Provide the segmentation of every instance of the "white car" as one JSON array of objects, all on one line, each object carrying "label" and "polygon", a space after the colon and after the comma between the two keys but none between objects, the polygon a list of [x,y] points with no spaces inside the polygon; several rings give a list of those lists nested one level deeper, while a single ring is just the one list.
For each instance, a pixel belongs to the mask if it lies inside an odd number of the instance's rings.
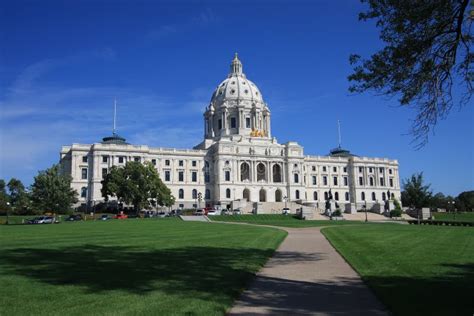
[{"label": "white car", "polygon": [[35,223],[38,224],[53,224],[54,222],[54,217],[48,216],[42,216],[38,218]]},{"label": "white car", "polygon": [[285,215],[290,214],[290,212],[291,212],[289,208],[283,208],[282,210],[282,214]]},{"label": "white car", "polygon": [[207,215],[210,216],[219,215],[220,212],[219,211],[215,209],[210,209],[212,210],[208,210]]}]

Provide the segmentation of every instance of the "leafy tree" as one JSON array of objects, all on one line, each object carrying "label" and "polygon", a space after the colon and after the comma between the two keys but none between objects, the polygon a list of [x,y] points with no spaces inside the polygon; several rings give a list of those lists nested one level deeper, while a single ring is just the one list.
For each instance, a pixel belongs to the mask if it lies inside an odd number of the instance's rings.
[{"label": "leafy tree", "polygon": [[119,167],[113,166],[102,182],[101,194],[107,202],[110,197],[116,197],[120,202],[133,205],[136,212],[144,208],[149,208],[156,205],[169,206],[174,205],[174,199],[169,189],[161,180],[156,170],[152,164],[130,161],[123,167]]},{"label": "leafy tree", "polygon": [[6,191],[6,184],[4,180],[2,179],[0,179],[0,211],[7,211],[11,208],[10,207],[8,204],[9,201],[9,197]]},{"label": "leafy tree", "polygon": [[23,184],[21,181],[13,177],[8,183],[8,189],[10,194],[10,198],[11,206],[14,211],[14,213],[19,214],[27,214],[30,207],[30,197],[28,193],[27,193]]},{"label": "leafy tree", "polygon": [[447,209],[448,207],[448,201],[453,199],[449,196],[445,196],[443,193],[439,192],[437,193],[431,197],[430,201],[430,205],[433,209],[434,208],[440,209],[438,208]]},{"label": "leafy tree", "polygon": [[430,185],[423,185],[423,172],[420,173],[414,174],[409,178],[404,180],[402,184],[403,190],[401,194],[402,204],[413,208],[420,209],[429,205],[432,194],[430,190]]},{"label": "leafy tree", "polygon": [[66,174],[61,173],[60,166],[57,164],[46,170],[42,171],[35,177],[33,185],[31,187],[31,196],[34,207],[40,211],[51,211],[55,213],[64,213],[71,209],[72,205],[78,201],[77,196],[78,194],[71,186],[72,177]]},{"label": "leafy tree", "polygon": [[[350,55],[350,62],[355,71],[347,78],[352,84],[349,89],[352,92],[374,91],[380,94],[390,96],[400,96],[400,105],[413,107],[418,111],[411,130],[418,148],[422,146],[428,141],[428,133],[436,124],[438,120],[446,117],[455,103],[461,106],[468,103],[473,93],[474,73],[474,54],[472,50],[474,39],[471,32],[471,27],[474,15],[469,16],[469,0],[442,0],[420,1],[378,0],[360,0],[369,5],[368,11],[359,14],[359,20],[365,21],[374,19],[380,31],[380,38],[387,45],[368,59],[362,61],[358,55]],[[459,81],[463,95],[457,101],[453,101],[452,88]]]},{"label": "leafy tree", "polygon": [[474,211],[474,191],[465,191],[458,195],[456,199],[456,207],[458,211],[463,212],[470,212]]}]

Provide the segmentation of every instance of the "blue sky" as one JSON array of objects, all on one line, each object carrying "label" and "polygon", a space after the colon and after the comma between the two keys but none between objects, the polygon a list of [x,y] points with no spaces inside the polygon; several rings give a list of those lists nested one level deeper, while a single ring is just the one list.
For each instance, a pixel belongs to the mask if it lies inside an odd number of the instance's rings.
[{"label": "blue sky", "polygon": [[92,143],[111,133],[113,98],[118,100],[118,132],[131,143],[155,146],[189,148],[200,142],[203,132],[202,113],[215,87],[226,77],[234,52],[238,52],[248,78],[258,85],[272,112],[272,133],[281,142],[296,141],[305,147],[305,154],[324,155],[337,145],[337,120],[341,120],[343,146],[362,156],[395,158],[399,160],[402,179],[422,170],[434,190],[452,194],[474,189],[473,129],[474,111],[472,104],[460,110],[455,108],[447,119],[439,122],[428,144],[420,150],[415,150],[408,134],[414,113],[411,109],[397,107],[397,100],[368,94],[352,95],[348,92],[347,77],[351,72],[347,57],[352,53],[368,56],[382,46],[374,24],[359,22],[357,16],[365,7],[357,1],[150,1],[10,1],[3,1],[0,10],[0,179],[15,177],[30,185],[37,172],[58,162],[60,146],[75,143]]}]

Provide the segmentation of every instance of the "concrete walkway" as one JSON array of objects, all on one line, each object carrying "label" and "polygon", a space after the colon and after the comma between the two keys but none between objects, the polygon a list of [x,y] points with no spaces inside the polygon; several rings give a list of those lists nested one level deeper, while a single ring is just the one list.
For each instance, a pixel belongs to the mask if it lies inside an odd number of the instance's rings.
[{"label": "concrete walkway", "polygon": [[387,311],[363,282],[358,275],[335,250],[321,233],[319,228],[283,228],[288,231],[288,235],[275,254],[258,274],[250,286],[235,303],[234,307],[230,310],[229,315],[388,315]]}]

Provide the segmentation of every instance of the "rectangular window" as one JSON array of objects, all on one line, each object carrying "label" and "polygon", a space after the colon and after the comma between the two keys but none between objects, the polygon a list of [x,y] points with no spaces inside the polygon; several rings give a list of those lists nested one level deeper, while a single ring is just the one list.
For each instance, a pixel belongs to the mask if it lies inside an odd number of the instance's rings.
[{"label": "rectangular window", "polygon": [[246,128],[251,128],[251,122],[250,117],[246,117]]},{"label": "rectangular window", "polygon": [[337,172],[337,167],[333,167],[333,172]]},{"label": "rectangular window", "polygon": [[183,160],[179,160],[179,166],[182,166],[180,167],[184,166],[184,161]]},{"label": "rectangular window", "polygon": [[181,170],[178,174],[178,181],[183,182],[184,180],[184,172],[182,171]]},{"label": "rectangular window", "polygon": [[333,177],[333,183],[336,187],[338,184],[338,178],[337,177]]},{"label": "rectangular window", "polygon": [[231,126],[229,127],[233,128],[236,128],[236,119],[235,117],[231,117],[231,121],[230,124]]},{"label": "rectangular window", "polygon": [[83,179],[87,179],[88,177],[88,169],[86,168],[82,168],[81,171],[81,178]]},{"label": "rectangular window", "polygon": [[169,183],[170,179],[170,171],[165,171],[165,181],[168,181]]},{"label": "rectangular window", "polygon": [[348,177],[344,177],[344,185],[347,186],[348,186]]},{"label": "rectangular window", "polygon": [[82,162],[85,163],[89,162],[88,161],[88,157],[87,156],[83,156],[82,158]]},{"label": "rectangular window", "polygon": [[389,174],[392,174],[392,169],[389,169]]},{"label": "rectangular window", "polygon": [[359,167],[359,173],[363,173],[363,167]]},{"label": "rectangular window", "polygon": [[193,171],[195,172],[192,172],[192,182],[197,182],[197,172]]},{"label": "rectangular window", "polygon": [[151,161],[154,166],[156,166],[156,159],[152,159]]},{"label": "rectangular window", "polygon": [[384,169],[383,167],[380,167],[379,170],[380,173],[383,173]]},{"label": "rectangular window", "polygon": [[393,187],[393,179],[391,178],[389,179],[390,187]]},{"label": "rectangular window", "polygon": [[195,167],[197,166],[197,162],[193,160],[192,162],[192,166]]},{"label": "rectangular window", "polygon": [[316,171],[316,166],[312,166],[312,171]]},{"label": "rectangular window", "polygon": [[361,177],[359,177],[359,185],[363,186],[361,185],[363,185],[363,178]]},{"label": "rectangular window", "polygon": [[184,208],[184,204],[179,204],[179,208],[182,209]]},{"label": "rectangular window", "polygon": [[166,166],[170,166],[170,160],[165,160],[165,164]]},{"label": "rectangular window", "polygon": [[347,167],[344,167],[343,170],[344,173],[347,173]]},{"label": "rectangular window", "polygon": [[222,121],[220,118],[218,121],[218,128],[219,130],[222,129]]},{"label": "rectangular window", "polygon": [[327,169],[326,166],[323,166],[323,172],[326,172]]},{"label": "rectangular window", "polygon": [[104,180],[107,175],[108,171],[108,169],[107,168],[102,168],[102,177]]},{"label": "rectangular window", "polygon": [[371,167],[369,167],[369,173],[372,173],[373,172],[373,168]]},{"label": "rectangular window", "polygon": [[134,157],[134,161],[136,162],[140,162],[140,157]]},{"label": "rectangular window", "polygon": [[312,176],[312,184],[315,185],[317,184],[317,177],[316,176]]},{"label": "rectangular window", "polygon": [[210,176],[208,172],[205,172],[204,177],[204,179],[205,183],[209,183],[210,181]]},{"label": "rectangular window", "polygon": [[119,158],[119,163],[124,163],[124,158],[125,157],[121,156]]},{"label": "rectangular window", "polygon": [[328,185],[327,180],[327,176],[323,176],[323,183],[326,187],[327,183]]},{"label": "rectangular window", "polygon": [[225,171],[225,181],[230,181],[230,171]]},{"label": "rectangular window", "polygon": [[103,163],[107,163],[108,161],[108,156],[102,156],[102,161]]},{"label": "rectangular window", "polygon": [[380,178],[380,186],[384,186],[384,178]]}]

